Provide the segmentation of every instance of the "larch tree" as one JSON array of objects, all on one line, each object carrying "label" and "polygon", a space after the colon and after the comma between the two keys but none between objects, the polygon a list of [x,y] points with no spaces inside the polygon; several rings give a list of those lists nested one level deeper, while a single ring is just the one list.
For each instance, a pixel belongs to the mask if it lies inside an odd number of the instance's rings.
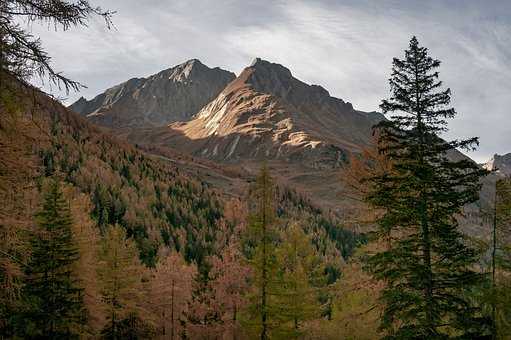
[{"label": "larch tree", "polygon": [[278,330],[279,335],[286,338],[298,338],[306,334],[306,323],[320,317],[321,313],[321,307],[319,300],[321,289],[325,287],[327,279],[325,272],[325,268],[311,243],[311,241],[304,232],[302,227],[296,223],[291,223],[284,233],[281,244],[277,250],[277,261],[279,268],[282,283],[280,293],[276,297],[280,311],[279,316],[283,321]]},{"label": "larch tree", "polygon": [[153,276],[151,280],[150,307],[156,316],[158,326],[157,333],[164,337],[172,340],[180,338],[184,331],[181,322],[184,318],[186,310],[192,294],[192,285],[194,278],[197,274],[197,267],[193,264],[187,264],[179,253],[174,251],[159,260],[153,272]]},{"label": "larch tree", "polygon": [[353,154],[347,159],[349,160],[341,169],[340,173],[341,195],[351,205],[343,211],[343,223],[353,229],[360,232],[365,233],[373,231],[376,219],[381,215],[383,209],[377,209],[373,206],[369,205],[365,199],[369,192],[371,192],[373,185],[368,179],[373,177],[392,173],[392,163],[389,158],[379,152],[378,147],[378,137],[376,133],[370,144],[366,146],[362,149],[360,154]]},{"label": "larch tree", "polygon": [[94,335],[98,335],[104,323],[105,317],[99,292],[99,287],[97,281],[97,270],[100,240],[99,230],[96,224],[89,215],[92,208],[90,200],[85,194],[76,192],[76,190],[66,190],[65,193],[72,197],[71,204],[71,211],[74,221],[72,229],[73,233],[79,252],[80,257],[76,265],[76,274],[84,289],[84,303],[87,311],[88,333]]},{"label": "larch tree", "polygon": [[280,324],[277,307],[275,301],[275,295],[279,286],[277,261],[275,252],[278,236],[277,229],[275,225],[277,221],[275,207],[275,187],[266,164],[258,175],[250,193],[250,201],[246,243],[251,249],[248,262],[252,271],[252,278],[251,282],[252,290],[248,295],[247,315],[244,320],[245,326],[262,340],[269,339],[272,331]]},{"label": "larch tree", "polygon": [[495,186],[495,195],[492,238],[491,253],[491,271],[492,275],[491,296],[491,312],[493,323],[493,339],[508,339],[511,335],[511,178],[498,179]]},{"label": "larch tree", "polygon": [[1,203],[0,208],[0,337],[10,338],[13,330],[12,317],[20,301],[20,291],[22,286],[23,270],[26,258],[23,254],[27,252],[28,245],[25,239],[26,231],[31,230],[38,196],[34,179],[37,174],[37,163],[32,153],[32,144],[34,140],[34,135],[28,123],[19,118],[21,111],[20,107],[13,98],[0,90],[0,199]]},{"label": "larch tree", "polygon": [[456,111],[449,107],[451,89],[442,89],[442,82],[438,80],[440,62],[430,57],[426,48],[420,46],[418,40],[413,37],[403,59],[394,58],[390,81],[391,97],[382,102],[381,107],[384,113],[393,113],[390,120],[383,121],[377,125],[379,136],[379,151],[392,161],[392,172],[370,178],[372,190],[366,197],[367,201],[375,207],[385,212],[377,219],[379,236],[385,237],[392,233],[392,246],[373,255],[369,261],[369,267],[376,278],[384,281],[386,285],[382,294],[382,300],[385,306],[381,326],[387,332],[388,338],[436,339],[454,337],[476,337],[488,333],[488,320],[482,317],[479,308],[471,303],[464,293],[485,278],[472,268],[478,259],[478,253],[466,245],[463,235],[459,229],[456,216],[461,213],[464,206],[477,200],[480,187],[479,180],[487,172],[468,159],[452,160],[448,155],[460,148],[473,148],[479,143],[477,139],[446,141],[438,136],[446,130],[447,119],[455,117]]},{"label": "larch tree", "polygon": [[212,283],[209,279],[209,273],[204,271],[202,273],[199,269],[198,275],[195,276],[193,284],[192,296],[183,320],[183,324],[185,327],[185,333],[181,336],[196,339],[216,339],[220,337],[222,333],[222,322],[220,308],[220,301],[216,300],[213,288]]},{"label": "larch tree", "polygon": [[39,77],[43,84],[47,79],[50,84],[69,90],[78,90],[81,84],[66,77],[52,67],[50,55],[45,51],[39,38],[33,36],[29,31],[31,23],[43,23],[58,29],[66,30],[74,26],[86,26],[88,19],[93,15],[98,15],[104,18],[109,27],[113,13],[91,5],[85,0],[74,1],[54,0],[1,0],[0,5],[0,149],[0,198],[4,203],[0,211],[0,336],[7,336],[12,328],[8,319],[13,313],[13,307],[19,303],[20,280],[23,262],[20,255],[25,251],[24,240],[20,232],[28,229],[27,225],[33,212],[27,209],[27,197],[30,193],[37,167],[33,159],[33,122],[24,119],[32,109],[27,103],[36,100],[35,96],[27,95],[26,89],[30,90],[29,82]]},{"label": "larch tree", "polygon": [[31,238],[31,256],[26,268],[26,281],[23,292],[27,310],[20,321],[19,327],[27,333],[23,336],[30,338],[66,339],[78,338],[82,331],[82,326],[85,322],[85,312],[83,300],[83,290],[80,285],[73,270],[79,258],[79,251],[72,234],[72,219],[69,206],[64,197],[57,181],[51,181],[45,193],[41,211],[37,214],[36,219],[38,227]]},{"label": "larch tree", "polygon": [[58,0],[5,0],[0,3],[0,88],[3,89],[7,82],[14,79],[21,83],[26,84],[35,77],[39,77],[43,81],[47,78],[51,84],[68,90],[77,90],[83,85],[64,76],[59,72],[54,70],[51,64],[51,58],[43,48],[40,40],[32,35],[28,30],[23,28],[19,21],[23,20],[29,23],[38,22],[47,24],[57,29],[67,30],[72,27],[81,26],[86,26],[89,18],[94,15],[103,17],[108,27],[110,27],[113,13],[91,5],[87,0],[72,1]]},{"label": "larch tree", "polygon": [[240,328],[240,313],[246,305],[245,295],[249,288],[249,280],[251,273],[250,268],[244,263],[239,243],[231,238],[230,242],[223,250],[219,256],[213,256],[208,260],[211,264],[210,277],[212,287],[215,298],[220,309],[220,313],[224,337],[232,339],[243,338]]},{"label": "larch tree", "polygon": [[104,312],[106,316],[106,321],[102,331],[103,337],[109,339],[123,339],[128,333],[132,335],[139,331],[144,332],[146,327],[136,320],[140,317],[144,288],[142,284],[142,266],[138,257],[138,251],[134,241],[126,238],[126,232],[119,226],[112,226],[107,228],[104,238],[101,242],[99,253],[99,261],[97,270],[99,290],[104,307]]}]

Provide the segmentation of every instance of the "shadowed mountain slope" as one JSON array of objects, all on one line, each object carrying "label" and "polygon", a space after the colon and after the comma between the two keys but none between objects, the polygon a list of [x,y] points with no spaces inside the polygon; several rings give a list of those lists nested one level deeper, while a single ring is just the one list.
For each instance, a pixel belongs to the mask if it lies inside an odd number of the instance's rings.
[{"label": "shadowed mountain slope", "polygon": [[112,128],[117,128],[152,126],[161,126],[172,122],[187,120],[222,91],[227,84],[236,77],[233,73],[217,68],[210,69],[195,58],[184,63],[145,78],[134,78],[108,89],[103,93],[88,101],[82,97],[69,107],[73,110],[86,117],[92,122]]}]

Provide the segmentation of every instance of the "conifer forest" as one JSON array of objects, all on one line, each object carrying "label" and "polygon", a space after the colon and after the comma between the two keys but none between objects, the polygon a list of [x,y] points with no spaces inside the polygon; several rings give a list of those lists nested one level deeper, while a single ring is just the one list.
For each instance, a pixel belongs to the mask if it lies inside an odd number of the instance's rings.
[{"label": "conifer forest", "polygon": [[[456,73],[466,63],[443,47],[475,49],[471,41],[442,34],[447,19],[452,24],[447,32],[455,32],[455,23],[496,12],[492,30],[486,26],[477,34],[511,32],[505,1],[464,3],[387,1],[354,4],[350,1],[245,2],[221,1],[214,5],[201,1],[136,2],[85,0],[1,0],[0,5],[0,339],[354,339],[511,339],[511,154],[497,155],[485,164],[477,159],[493,138],[503,145],[511,122],[507,117],[482,124],[474,116],[490,115],[494,106],[507,107],[497,87],[511,80],[511,72],[501,69],[494,87],[474,86],[461,80],[471,76],[487,81],[475,68],[497,64],[501,54],[511,56],[508,37],[485,41],[484,49],[491,52],[472,68]],[[437,34],[447,40],[439,41],[424,32],[430,21],[412,31],[395,25],[438,13]],[[479,101],[495,93],[495,103],[484,112],[471,111],[466,91]],[[385,48],[374,25],[403,33],[384,37],[395,47]],[[369,17],[375,19],[366,41],[356,40]],[[183,54],[223,66],[210,68],[196,58],[177,64]],[[296,77],[333,86],[332,95],[324,87],[300,80]],[[367,92],[367,105],[349,88]],[[355,54],[350,65],[333,56]],[[239,58],[256,60],[241,70]],[[166,51],[157,51],[166,39],[173,42]],[[313,63],[316,50],[329,51]],[[356,96],[353,104],[335,96]],[[353,39],[337,37],[352,32]],[[140,38],[144,31],[154,40]],[[279,64],[288,61],[293,71]],[[104,65],[95,70],[98,57]]]}]

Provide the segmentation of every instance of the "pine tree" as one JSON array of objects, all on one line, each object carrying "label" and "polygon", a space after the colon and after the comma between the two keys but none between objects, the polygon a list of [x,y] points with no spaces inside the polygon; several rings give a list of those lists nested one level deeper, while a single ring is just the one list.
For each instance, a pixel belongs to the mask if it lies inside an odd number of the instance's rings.
[{"label": "pine tree", "polygon": [[85,313],[83,301],[83,291],[72,272],[79,258],[78,249],[73,239],[72,232],[72,220],[68,204],[65,200],[57,181],[51,181],[45,194],[41,211],[36,216],[38,229],[32,237],[31,242],[32,253],[26,271],[26,283],[23,292],[28,308],[20,326],[27,331],[25,336],[31,338],[64,339],[77,338],[85,321]]},{"label": "pine tree", "polygon": [[277,261],[279,265],[282,277],[282,284],[280,294],[276,295],[280,311],[279,315],[283,320],[283,324],[279,329],[279,334],[286,338],[297,338],[305,333],[304,327],[304,323],[320,316],[321,308],[318,298],[320,293],[326,282],[325,271],[322,261],[317,255],[312,245],[310,240],[298,224],[293,223],[286,230],[282,239],[282,243],[277,250]]},{"label": "pine tree", "polygon": [[372,190],[367,196],[367,201],[384,212],[378,220],[379,236],[385,237],[390,235],[391,246],[371,257],[369,265],[376,278],[383,280],[387,284],[381,297],[385,305],[381,326],[388,332],[388,338],[439,339],[453,336],[476,337],[487,331],[487,320],[481,318],[479,309],[471,304],[463,293],[467,289],[481,281],[483,277],[471,268],[477,260],[477,253],[466,245],[455,216],[462,212],[463,206],[477,200],[480,187],[479,180],[486,173],[470,160],[464,159],[453,161],[447,155],[458,148],[473,148],[478,142],[477,138],[446,142],[438,136],[446,130],[446,120],[455,116],[455,110],[448,107],[450,102],[450,89],[441,90],[442,82],[438,80],[439,61],[430,57],[426,48],[420,46],[417,39],[413,37],[403,59],[394,58],[390,84],[392,96],[380,104],[384,113],[394,113],[390,121],[384,121],[377,125],[379,132],[379,150],[393,162],[393,172],[370,178]]},{"label": "pine tree", "polygon": [[[146,331],[137,318],[137,312],[140,311],[142,298],[140,293],[144,290],[141,284],[141,265],[138,257],[138,253],[135,242],[127,238],[125,231],[119,226],[108,227],[100,248],[99,262],[97,271],[101,297],[104,305],[106,320],[102,333],[104,338],[109,339],[123,339],[127,333],[135,334],[139,330]],[[130,329],[131,326],[136,327],[136,329]]]},{"label": "pine tree", "polygon": [[274,185],[267,167],[263,166],[251,191],[251,202],[248,230],[248,243],[252,243],[253,249],[252,254],[250,254],[249,263],[252,270],[252,286],[253,290],[248,297],[249,302],[245,324],[251,330],[262,340],[269,339],[271,331],[279,325],[278,312],[274,299],[274,293],[278,288],[277,276],[278,272],[275,250],[277,235],[275,226],[276,218],[274,205],[275,195]]}]

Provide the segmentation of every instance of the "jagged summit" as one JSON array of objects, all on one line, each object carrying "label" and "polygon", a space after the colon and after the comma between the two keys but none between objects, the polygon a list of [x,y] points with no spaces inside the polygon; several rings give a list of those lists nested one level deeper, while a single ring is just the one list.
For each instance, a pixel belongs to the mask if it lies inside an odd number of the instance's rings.
[{"label": "jagged summit", "polygon": [[134,78],[108,89],[90,101],[81,98],[69,107],[73,110],[85,116],[96,123],[112,128],[123,128],[163,126],[172,122],[187,120],[223,90],[227,84],[235,78],[234,73],[217,68],[210,68],[202,63],[197,59],[192,59],[183,63],[145,78]]},{"label": "jagged summit", "polygon": [[249,67],[253,67],[254,66],[258,63],[262,62],[264,60],[260,59],[262,58],[256,57],[249,66]]},{"label": "jagged summit", "polygon": [[161,72],[163,74],[167,74],[170,80],[179,81],[183,81],[192,80],[198,77],[199,79],[202,75],[204,73],[211,69],[202,63],[197,59],[190,59],[190,60]]},{"label": "jagged summit", "polygon": [[338,166],[347,153],[359,150],[371,140],[371,125],[383,118],[381,114],[356,111],[350,103],[331,96],[322,86],[308,84],[294,77],[289,69],[280,64],[257,58],[237,76],[219,68],[209,68],[195,58],[146,78],[135,78],[114,87],[90,101],[80,99],[71,107],[95,122],[123,131],[129,127],[128,139],[140,144],[149,143],[172,145],[200,156],[225,161],[268,158],[305,162],[313,166]]},{"label": "jagged summit", "polygon": [[253,60],[253,61],[248,68],[252,68],[260,71],[273,72],[281,75],[287,77],[292,77],[291,71],[287,68],[280,64],[271,62],[258,57]]},{"label": "jagged summit", "polygon": [[267,61],[260,58],[256,58],[249,67],[245,68],[236,81],[238,81],[252,87],[256,91],[274,95],[298,107],[305,106],[304,109],[312,109],[312,107],[320,105],[340,106],[344,106],[348,109],[352,109],[352,105],[343,101],[342,99],[331,97],[328,91],[319,85],[310,85],[294,77],[289,69],[280,64]]}]

